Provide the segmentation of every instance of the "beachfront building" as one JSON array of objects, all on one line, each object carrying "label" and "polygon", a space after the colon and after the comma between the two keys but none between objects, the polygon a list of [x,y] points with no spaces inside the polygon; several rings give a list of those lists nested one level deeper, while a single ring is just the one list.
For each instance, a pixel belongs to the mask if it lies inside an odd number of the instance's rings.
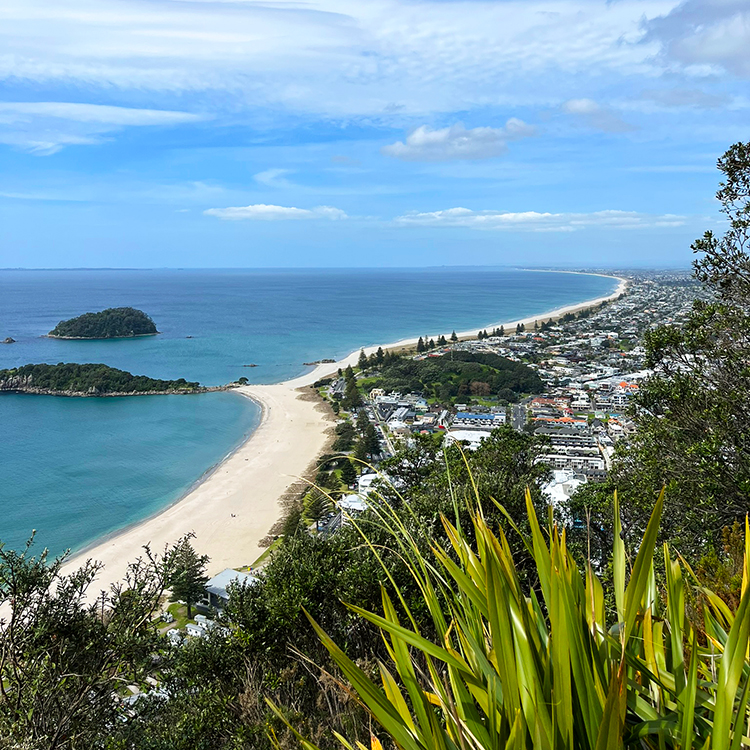
[{"label": "beachfront building", "polygon": [[229,599],[228,587],[232,584],[254,584],[258,579],[250,573],[241,572],[234,569],[226,569],[209,580],[205,585],[205,593],[203,599],[196,605],[205,609],[223,610]]}]

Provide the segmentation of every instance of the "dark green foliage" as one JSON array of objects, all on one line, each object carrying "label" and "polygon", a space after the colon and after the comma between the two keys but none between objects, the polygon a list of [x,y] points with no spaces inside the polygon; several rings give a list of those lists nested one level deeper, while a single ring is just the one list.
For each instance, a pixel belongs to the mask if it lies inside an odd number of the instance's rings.
[{"label": "dark green foliage", "polygon": [[446,355],[420,360],[402,358],[382,367],[380,375],[373,384],[390,391],[422,392],[428,397],[448,402],[473,395],[482,396],[493,396],[513,401],[521,393],[538,393],[543,391],[543,384],[536,372],[523,363],[515,362],[491,353],[454,352]]},{"label": "dark green foliage", "polygon": [[87,313],[75,318],[60,322],[49,334],[54,337],[100,339],[130,337],[142,335],[149,335],[158,333],[154,322],[145,312],[129,307],[111,308],[95,313]]},{"label": "dark green foliage", "polygon": [[0,547],[0,602],[5,610],[0,636],[0,736],[13,746],[49,750],[86,750],[105,747],[109,736],[115,734],[122,725],[123,711],[114,697],[127,684],[143,685],[153,669],[153,654],[163,647],[163,640],[158,636],[151,620],[159,606],[169,572],[167,557],[152,556],[147,548],[143,557],[129,566],[126,580],[96,598],[86,599],[101,565],[89,561],[70,575],[61,574],[62,558],[49,562],[44,551],[38,558],[30,554],[30,542],[20,554]]},{"label": "dark green foliage", "polygon": [[689,318],[682,327],[662,326],[646,333],[647,364],[656,374],[642,385],[636,397],[633,414],[638,427],[636,435],[621,449],[612,480],[619,485],[623,500],[623,512],[629,515],[635,528],[642,528],[651,500],[664,484],[667,488],[662,534],[674,540],[678,550],[694,559],[709,547],[720,548],[722,529],[746,517],[750,489],[750,272],[750,144],[736,144],[717,163],[726,178],[716,195],[730,226],[721,238],[708,231],[691,246],[700,256],[694,263],[694,276],[704,289],[703,298],[696,300]]},{"label": "dark green foliage", "polygon": [[366,452],[371,458],[379,454],[380,452],[380,446],[377,432],[373,424],[368,422],[363,438]]},{"label": "dark green foliage", "polygon": [[357,472],[350,460],[347,458],[344,462],[341,471],[341,479],[343,483],[349,486],[354,482],[357,476]]},{"label": "dark green foliage", "polygon": [[452,333],[450,338],[451,342],[457,342],[458,340],[457,333],[456,335],[455,329]]},{"label": "dark green foliage", "polygon": [[319,523],[332,511],[332,505],[328,497],[322,492],[314,488],[305,500],[303,513],[304,517],[308,522],[316,524],[316,529],[319,529]]},{"label": "dark green foliage", "polygon": [[40,389],[56,392],[89,393],[96,395],[133,392],[140,393],[152,391],[191,391],[201,388],[198,382],[189,382],[184,379],[172,380],[153,379],[145,376],[139,376],[101,364],[88,364],[60,363],[55,365],[43,364],[31,364],[12,369],[0,370],[0,390],[17,391]]},{"label": "dark green foliage", "polygon": [[368,360],[363,348],[360,351],[358,362],[358,367],[361,371],[367,369],[368,365]]},{"label": "dark green foliage", "polygon": [[421,353],[425,351],[425,346],[422,337],[419,337],[417,342],[416,349],[417,353]]},{"label": "dark green foliage", "polygon": [[171,562],[172,572],[169,583],[171,588],[173,601],[185,601],[188,619],[192,619],[192,607],[204,596],[204,587],[208,579],[205,573],[205,568],[209,561],[208,555],[198,555],[189,540],[195,535],[189,534],[178,543],[172,553]]},{"label": "dark green foliage", "polygon": [[337,436],[332,446],[333,450],[338,451],[350,451],[354,443],[355,431],[353,425],[347,421],[337,425],[335,429]]},{"label": "dark green foliage", "polygon": [[341,401],[341,407],[349,411],[362,405],[362,399],[358,390],[355,378],[353,377],[346,380],[345,390],[343,399]]},{"label": "dark green foliage", "polygon": [[370,423],[365,409],[361,409],[357,415],[356,426],[358,431],[363,435],[367,428]]},{"label": "dark green foliage", "polygon": [[249,381],[247,377],[243,376],[239,378],[238,378],[237,382],[241,385],[246,385]]}]

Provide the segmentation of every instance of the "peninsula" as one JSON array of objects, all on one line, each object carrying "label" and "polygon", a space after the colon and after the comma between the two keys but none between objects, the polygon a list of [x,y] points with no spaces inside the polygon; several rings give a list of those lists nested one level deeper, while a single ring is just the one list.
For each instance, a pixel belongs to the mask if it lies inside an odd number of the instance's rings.
[{"label": "peninsula", "polygon": [[175,380],[154,379],[144,376],[137,375],[102,364],[88,364],[60,363],[55,365],[45,364],[28,364],[17,368],[0,370],[0,393],[5,392],[78,397],[179,394],[204,392],[217,389],[201,387],[198,382],[189,382],[182,378]]},{"label": "peninsula", "polygon": [[90,312],[68,320],[62,321],[47,335],[52,338],[67,339],[103,339],[130,338],[159,334],[154,321],[144,312],[131,307],[108,308],[99,312]]}]

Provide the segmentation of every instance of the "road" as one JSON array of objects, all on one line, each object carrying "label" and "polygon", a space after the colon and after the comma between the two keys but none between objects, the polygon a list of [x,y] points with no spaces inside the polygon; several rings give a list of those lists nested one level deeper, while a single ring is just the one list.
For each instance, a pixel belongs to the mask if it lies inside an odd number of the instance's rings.
[{"label": "road", "polygon": [[524,404],[513,404],[511,407],[511,424],[514,429],[520,432],[524,429],[526,422],[526,409]]}]

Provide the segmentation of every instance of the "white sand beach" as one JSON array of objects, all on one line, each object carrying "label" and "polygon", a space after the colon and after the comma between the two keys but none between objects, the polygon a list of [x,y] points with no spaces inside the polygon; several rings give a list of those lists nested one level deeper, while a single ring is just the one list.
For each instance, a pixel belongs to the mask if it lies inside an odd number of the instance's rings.
[{"label": "white sand beach", "polygon": [[[299,480],[325,448],[332,420],[326,407],[305,395],[304,388],[350,364],[357,364],[359,349],[340,361],[318,365],[300,377],[274,385],[248,385],[237,390],[261,405],[263,413],[260,425],[243,444],[186,496],[157,515],[125,530],[83,551],[69,560],[63,571],[70,572],[87,559],[99,560],[105,565],[97,581],[97,591],[122,578],[129,562],[141,555],[143,545],[148,544],[158,552],[190,531],[195,533],[194,545],[198,552],[210,556],[208,572],[212,575],[228,567],[238,567],[252,564],[262,552],[259,543],[269,532],[281,513],[280,500],[293,484]],[[499,321],[482,327],[487,328],[503,325],[509,332],[519,323],[529,324],[583,309],[617,297],[625,290],[628,281],[620,278],[618,288],[609,296],[557,309],[537,316],[515,321]],[[417,338],[392,343],[382,348],[399,348],[416,344]],[[478,330],[459,332],[459,337],[475,337]],[[367,355],[377,350],[377,346],[364,347]]]}]

